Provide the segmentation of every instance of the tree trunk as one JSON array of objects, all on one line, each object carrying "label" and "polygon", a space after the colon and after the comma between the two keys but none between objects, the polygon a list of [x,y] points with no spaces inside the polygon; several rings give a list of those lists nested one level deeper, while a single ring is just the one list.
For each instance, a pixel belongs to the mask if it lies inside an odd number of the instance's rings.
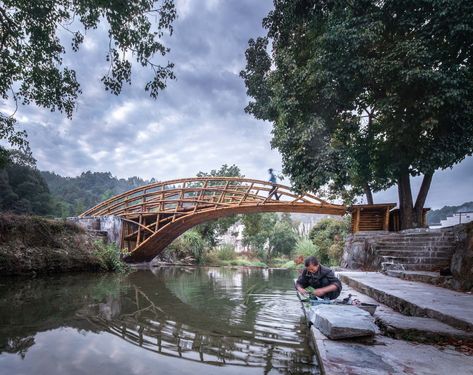
[{"label": "tree trunk", "polygon": [[428,192],[430,188],[433,175],[433,171],[432,173],[426,173],[423,178],[423,179],[416,201],[414,208],[415,217],[414,218],[415,226],[419,227],[425,226],[422,220],[423,216],[423,211]]},{"label": "tree trunk", "polygon": [[400,211],[400,230],[414,228],[414,215],[412,195],[410,181],[410,176],[408,172],[403,172],[400,176],[398,182],[399,205]]},{"label": "tree trunk", "polygon": [[366,184],[368,183],[364,184],[364,192],[366,196],[367,200],[367,203],[371,205],[373,204],[373,197],[371,189],[369,185],[370,184]]}]

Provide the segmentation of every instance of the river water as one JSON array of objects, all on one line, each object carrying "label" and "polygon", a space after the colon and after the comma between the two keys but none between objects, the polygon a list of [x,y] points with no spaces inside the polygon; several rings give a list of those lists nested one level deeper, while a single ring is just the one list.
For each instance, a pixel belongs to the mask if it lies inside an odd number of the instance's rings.
[{"label": "river water", "polygon": [[316,358],[309,346],[308,334],[301,307],[293,288],[294,272],[286,270],[169,267],[130,273],[126,275],[104,274],[80,274],[31,279],[0,279],[0,374],[6,374],[226,374],[318,374]]}]

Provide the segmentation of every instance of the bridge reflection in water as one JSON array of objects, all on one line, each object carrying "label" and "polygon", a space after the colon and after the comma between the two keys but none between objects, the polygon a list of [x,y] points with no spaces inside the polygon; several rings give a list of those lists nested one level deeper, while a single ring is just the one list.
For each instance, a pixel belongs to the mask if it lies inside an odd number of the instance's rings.
[{"label": "bridge reflection in water", "polygon": [[[167,268],[157,269],[152,273],[143,271],[132,273],[119,282],[119,290],[115,289],[99,302],[93,302],[86,298],[87,303],[77,306],[69,325],[84,331],[108,333],[144,350],[175,359],[177,368],[186,373],[186,363],[200,363],[210,365],[224,375],[228,369],[245,367],[242,371],[254,370],[258,373],[317,373],[314,353],[308,348],[305,325],[302,318],[300,306],[294,294],[291,284],[292,273],[280,270],[235,270],[212,268]],[[157,357],[156,367],[160,362]]]}]

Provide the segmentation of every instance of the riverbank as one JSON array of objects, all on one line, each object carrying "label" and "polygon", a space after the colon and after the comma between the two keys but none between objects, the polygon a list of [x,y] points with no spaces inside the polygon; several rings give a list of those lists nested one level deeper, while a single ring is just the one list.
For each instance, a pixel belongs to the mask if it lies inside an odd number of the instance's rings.
[{"label": "riverbank", "polygon": [[97,272],[108,268],[107,262],[104,257],[105,253],[110,251],[97,236],[87,232],[75,225],[65,221],[48,219],[38,217],[8,214],[1,214],[0,219],[0,276],[28,275],[88,271]]},{"label": "riverbank", "polygon": [[[361,302],[378,305],[372,321],[376,324],[374,337],[362,338],[331,339],[323,334],[318,324],[312,324],[311,318],[314,307],[309,307],[303,303],[303,309],[310,327],[312,342],[316,350],[322,374],[339,375],[350,373],[354,375],[379,374],[444,374],[454,369],[456,374],[473,374],[473,334],[471,330],[471,318],[468,313],[471,309],[472,298],[470,294],[457,292],[422,283],[405,281],[377,273],[363,272],[342,272],[337,274],[343,283],[343,289],[339,299],[347,298],[350,294]],[[371,284],[366,280],[373,280]]]}]

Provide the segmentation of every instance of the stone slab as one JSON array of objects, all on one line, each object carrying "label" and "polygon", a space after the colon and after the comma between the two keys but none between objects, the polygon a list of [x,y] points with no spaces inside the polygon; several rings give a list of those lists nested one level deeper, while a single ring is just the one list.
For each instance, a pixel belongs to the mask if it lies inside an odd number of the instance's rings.
[{"label": "stone slab", "polygon": [[367,344],[350,341],[342,341],[330,340],[312,325],[311,333],[316,349],[322,373],[328,375],[376,375],[391,374],[442,375],[446,374],[465,375],[473,375],[473,357],[463,354],[452,349],[441,349],[431,345],[420,344],[399,340],[377,335],[374,344]]},{"label": "stone slab", "polygon": [[381,311],[376,314],[376,323],[382,330],[386,334],[393,337],[421,342],[439,342],[453,339],[473,342],[473,333],[464,331],[451,326],[434,319],[430,318],[407,316],[394,312]]},{"label": "stone slab", "polygon": [[426,343],[431,342],[436,343],[451,339],[460,340],[473,341],[473,332],[467,332],[448,325],[432,318],[423,317],[407,316],[400,313],[385,305],[381,304],[372,298],[355,290],[348,285],[343,284],[342,292],[339,298],[346,298],[350,293],[355,298],[366,303],[378,303],[379,305],[375,313],[375,322],[377,326],[381,328],[383,333],[395,338],[406,339]]},{"label": "stone slab", "polygon": [[378,301],[391,307],[398,311],[408,315],[429,317],[434,318],[454,327],[464,330],[473,331],[473,295],[446,289],[423,283],[408,281],[393,277],[387,276],[377,272],[340,272],[338,274],[342,281],[361,292],[374,298]]},{"label": "stone slab", "polygon": [[335,340],[342,339],[360,337],[368,337],[373,336],[376,332],[376,327],[370,314],[367,312],[354,306],[344,305],[319,305],[310,307],[309,314],[310,319],[314,326],[320,330],[325,335],[331,339]]}]

